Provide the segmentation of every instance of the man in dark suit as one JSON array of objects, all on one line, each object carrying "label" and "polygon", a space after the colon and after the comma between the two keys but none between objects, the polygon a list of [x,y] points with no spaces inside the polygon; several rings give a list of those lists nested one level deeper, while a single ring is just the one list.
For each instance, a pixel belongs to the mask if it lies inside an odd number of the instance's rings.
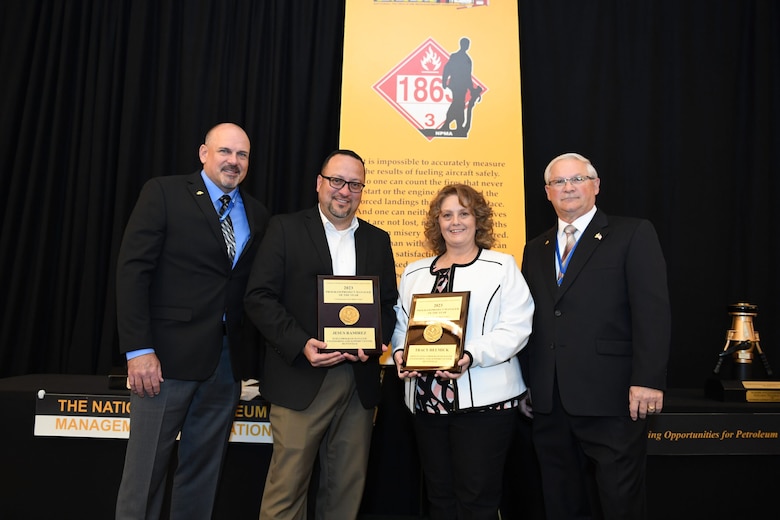
[{"label": "man in dark suit", "polygon": [[273,437],[273,452],[261,504],[260,519],[306,519],[308,488],[318,451],[320,476],[316,499],[316,519],[354,519],[357,515],[363,491],[372,427],[373,409],[380,399],[380,367],[376,356],[368,357],[361,349],[356,355],[335,351],[319,352],[327,345],[318,339],[318,275],[374,275],[379,277],[382,340],[386,348],[396,323],[393,307],[397,299],[395,264],[388,233],[355,216],[361,200],[365,179],[364,161],[352,150],[337,150],[326,158],[316,182],[318,206],[293,214],[273,216],[256,260],[246,289],[245,310],[267,341],[260,385],[261,395],[271,403],[270,420]]},{"label": "man in dark suit", "polygon": [[225,122],[209,130],[198,152],[204,169],[189,175],[160,177],[149,180],[144,186],[127,225],[118,257],[117,278],[118,328],[121,352],[126,354],[131,401],[131,430],[117,503],[116,519],[147,519],[160,517],[167,472],[177,436],[181,432],[171,498],[170,518],[210,519],[222,464],[240,391],[240,378],[253,375],[245,360],[250,358],[242,348],[243,333],[252,331],[251,323],[243,317],[243,296],[251,265],[270,216],[262,204],[238,188],[249,166],[250,140],[239,126]]},{"label": "man in dark suit", "polygon": [[569,152],[553,159],[545,171],[545,191],[558,216],[559,224],[526,244],[522,269],[536,304],[532,334],[527,348],[530,395],[533,407],[533,438],[541,469],[546,511],[549,519],[602,518],[623,520],[645,518],[645,468],[647,437],[646,415],[662,411],[670,342],[670,310],[664,258],[653,225],[645,220],[605,215],[594,205],[601,181],[588,158]]}]

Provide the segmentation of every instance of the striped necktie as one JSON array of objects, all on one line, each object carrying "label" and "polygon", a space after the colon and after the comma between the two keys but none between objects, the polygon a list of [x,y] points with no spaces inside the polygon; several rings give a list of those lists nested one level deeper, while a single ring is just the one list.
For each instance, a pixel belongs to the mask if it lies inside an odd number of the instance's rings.
[{"label": "striped necktie", "polygon": [[573,247],[576,242],[574,234],[578,230],[572,225],[568,225],[564,228],[564,232],[566,236],[566,243],[563,255],[561,260],[564,265]]},{"label": "striped necktie", "polygon": [[560,285],[563,278],[568,257],[572,250],[576,242],[574,234],[577,230],[574,225],[569,224],[563,229],[566,236],[566,242],[563,254],[560,261],[560,268],[558,276],[558,285]]},{"label": "striped necktie", "polygon": [[232,221],[229,215],[228,215],[223,218],[230,204],[231,198],[227,195],[223,195],[219,200],[223,203],[219,211],[219,215],[221,222],[221,229],[226,246],[228,255],[232,264],[235,257],[236,251],[236,244]]}]

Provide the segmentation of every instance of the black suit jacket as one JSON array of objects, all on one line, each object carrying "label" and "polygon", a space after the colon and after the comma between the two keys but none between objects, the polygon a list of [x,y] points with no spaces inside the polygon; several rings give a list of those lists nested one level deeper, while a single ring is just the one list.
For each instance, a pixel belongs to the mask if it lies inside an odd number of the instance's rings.
[{"label": "black suit jacket", "polygon": [[226,319],[234,374],[237,379],[258,375],[248,345],[253,328],[243,314],[243,295],[253,260],[269,218],[268,212],[262,204],[242,190],[241,194],[250,228],[250,238],[233,270],[229,260],[218,217],[199,171],[190,175],[153,178],[145,184],[127,225],[118,257],[117,286],[118,328],[121,352],[153,347],[160,361],[164,378],[188,380],[205,380],[217,366],[222,345],[224,313]]},{"label": "black suit jacket", "polygon": [[571,259],[561,286],[556,285],[555,256],[556,226],[526,244],[522,269],[535,303],[533,331],[526,349],[528,365],[527,375],[535,412],[550,413],[553,399],[553,387],[556,374],[562,403],[567,411],[573,415],[606,416],[628,416],[628,387],[635,385],[665,390],[671,324],[665,262],[656,233],[651,223],[645,220],[610,216],[598,211],[583,233]]},{"label": "black suit jacket", "polygon": [[[320,213],[316,206],[298,213],[273,216],[254,263],[247,289],[245,304],[247,313],[266,340],[265,354],[260,381],[260,393],[272,403],[296,410],[305,409],[312,402],[320,387],[328,369],[313,367],[302,353],[307,340],[317,337],[317,275],[332,275],[332,261]],[[386,232],[360,219],[355,235],[356,259],[356,275],[377,275],[380,281],[380,302],[382,318],[382,341],[389,345],[396,319],[393,307],[397,300],[396,274],[390,238]],[[352,363],[361,402],[366,409],[376,405],[380,396],[379,362],[373,357],[367,362]]]}]

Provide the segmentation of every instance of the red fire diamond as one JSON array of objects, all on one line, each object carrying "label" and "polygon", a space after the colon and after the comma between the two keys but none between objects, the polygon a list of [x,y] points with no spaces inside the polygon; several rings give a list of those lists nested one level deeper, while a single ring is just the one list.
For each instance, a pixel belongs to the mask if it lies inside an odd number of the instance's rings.
[{"label": "red fire diamond", "polygon": [[[466,53],[470,41],[465,38],[461,39],[461,50],[451,55],[430,37],[372,87],[380,95],[429,140],[435,137],[445,137],[466,138],[471,127],[473,108],[489,89],[472,74],[468,86],[458,90],[463,90],[460,102],[453,103],[453,88],[443,88],[443,77],[447,63],[452,59],[462,64],[465,60],[469,73],[471,69],[471,60]],[[457,54],[459,58],[451,58]]]}]

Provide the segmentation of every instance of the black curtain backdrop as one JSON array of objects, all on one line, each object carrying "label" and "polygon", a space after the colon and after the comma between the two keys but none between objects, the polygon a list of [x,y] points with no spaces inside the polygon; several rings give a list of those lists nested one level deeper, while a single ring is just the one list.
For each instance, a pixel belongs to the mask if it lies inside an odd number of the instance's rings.
[{"label": "black curtain backdrop", "polygon": [[[123,230],[142,183],[152,176],[188,173],[200,167],[196,151],[207,129],[219,121],[234,121],[245,127],[253,143],[246,188],[276,213],[293,211],[315,203],[314,183],[321,159],[338,144],[344,1],[280,0],[84,0],[80,1],[4,0],[0,6],[0,155],[2,174],[0,250],[0,376],[40,373],[104,374],[121,363],[115,338],[114,265]],[[778,176],[770,169],[780,145],[780,3],[772,1],[651,0],[520,0],[519,4],[527,227],[529,238],[552,226],[556,220],[543,191],[542,172],[548,161],[560,152],[577,151],[591,158],[602,179],[597,205],[607,213],[647,217],[656,225],[667,260],[674,321],[669,383],[675,387],[701,387],[714,366],[732,322],[725,306],[743,300],[760,306],[755,323],[770,361],[780,370],[778,287],[775,213]]]}]

